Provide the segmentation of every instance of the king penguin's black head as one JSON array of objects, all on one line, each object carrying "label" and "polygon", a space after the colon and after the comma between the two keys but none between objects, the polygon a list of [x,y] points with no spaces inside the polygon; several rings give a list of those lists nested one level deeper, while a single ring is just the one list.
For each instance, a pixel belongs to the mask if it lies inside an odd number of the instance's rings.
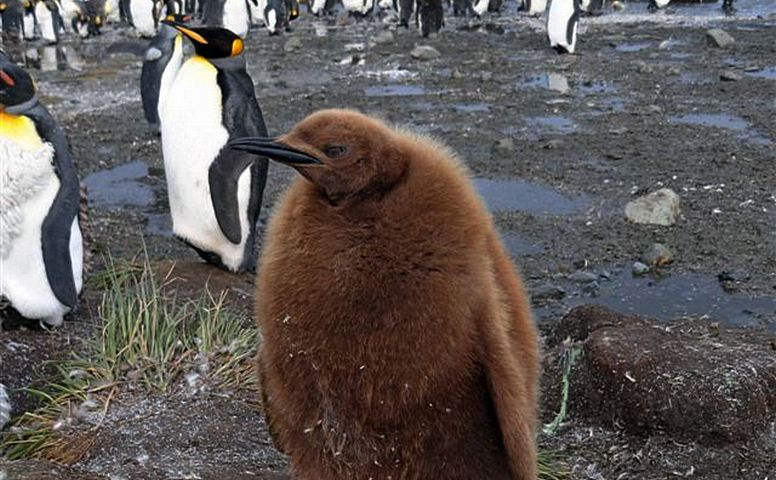
[{"label": "king penguin's black head", "polygon": [[237,35],[230,30],[218,27],[203,27],[191,28],[181,23],[164,19],[163,23],[168,25],[178,30],[192,41],[197,55],[210,59],[217,59],[238,56],[243,52],[244,48],[243,40]]},{"label": "king penguin's black head", "polygon": [[10,107],[14,107],[25,103],[33,99],[35,95],[35,85],[29,73],[11,61],[6,55],[0,54],[0,110],[4,110]]}]

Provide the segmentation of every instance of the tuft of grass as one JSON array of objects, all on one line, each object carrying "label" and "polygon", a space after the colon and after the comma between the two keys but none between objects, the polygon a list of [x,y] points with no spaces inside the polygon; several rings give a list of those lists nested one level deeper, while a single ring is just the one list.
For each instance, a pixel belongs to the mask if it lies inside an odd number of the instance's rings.
[{"label": "tuft of grass", "polygon": [[571,370],[572,370],[583,350],[581,345],[571,343],[570,338],[564,341],[562,352],[563,371],[562,380],[562,395],[560,408],[552,422],[544,427],[543,432],[548,435],[553,435],[564,420],[567,414],[567,410],[569,395]]},{"label": "tuft of grass", "polygon": [[226,292],[214,297],[207,289],[197,300],[181,300],[167,292],[166,286],[173,280],[171,271],[163,278],[157,278],[148,261],[140,265],[124,262],[116,264],[109,260],[108,269],[95,281],[105,288],[98,312],[103,323],[98,335],[93,338],[88,353],[57,365],[55,379],[42,390],[26,390],[39,399],[42,406],[15,419],[10,429],[0,439],[0,450],[11,460],[39,456],[65,463],[75,463],[88,449],[93,435],[59,435],[72,424],[87,421],[91,429],[99,429],[113,398],[120,395],[127,385],[139,386],[149,393],[165,393],[177,388],[202,389],[208,387],[221,389],[254,388],[256,380],[253,372],[252,359],[260,340],[259,332],[249,320],[225,308]]},{"label": "tuft of grass", "polygon": [[538,454],[538,480],[565,480],[571,477],[566,467],[560,460],[557,452],[544,450],[540,450]]}]

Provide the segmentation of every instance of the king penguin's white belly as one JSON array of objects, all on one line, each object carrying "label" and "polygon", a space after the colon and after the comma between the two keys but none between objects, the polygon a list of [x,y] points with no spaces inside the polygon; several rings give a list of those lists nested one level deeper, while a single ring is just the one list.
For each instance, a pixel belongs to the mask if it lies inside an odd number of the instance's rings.
[{"label": "king penguin's white belly", "polygon": [[568,43],[567,34],[568,25],[574,13],[574,0],[553,0],[550,5],[547,23],[548,36],[552,47],[559,45],[565,47],[569,53],[573,53],[576,41],[576,26],[574,26],[571,44]]},{"label": "king penguin's white belly", "polygon": [[52,14],[46,6],[44,2],[38,2],[35,7],[35,13],[42,37],[46,41],[52,43],[58,41],[57,40],[54,28]]},{"label": "king penguin's white belly", "polygon": [[156,29],[154,19],[153,4],[153,0],[130,0],[130,10],[132,18],[132,22],[138,34],[144,37],[151,37],[155,35]]},{"label": "king penguin's white belly", "polygon": [[528,13],[533,15],[534,14],[539,14],[543,13],[546,9],[547,4],[547,0],[530,0],[530,4],[528,9]]},{"label": "king penguin's white belly", "polygon": [[[0,114],[0,205],[2,209],[0,216],[0,243],[0,292],[22,316],[32,319],[40,319],[51,325],[58,325],[69,309],[58,301],[48,281],[42,254],[41,226],[59,189],[60,182],[53,168],[53,148],[48,144],[44,145],[35,132],[31,121],[23,117],[16,117]],[[70,253],[76,290],[80,292],[82,285],[82,239],[77,217],[71,227]]]},{"label": "king penguin's white belly", "polygon": [[222,97],[216,81],[217,69],[201,57],[195,56],[184,63],[167,95],[165,102],[160,111],[163,153],[170,209],[175,234],[187,240],[198,248],[218,254],[226,267],[235,270],[242,264],[245,243],[249,233],[247,211],[250,195],[250,168],[242,174],[238,182],[238,200],[242,237],[239,245],[232,244],[223,234],[217,222],[211,198],[208,180],[209,167],[229,138],[229,134],[222,124]]},{"label": "king penguin's white belly", "polygon": [[226,0],[224,5],[223,22],[223,27],[229,29],[237,35],[244,38],[247,35],[249,26],[249,19],[247,7],[245,0]]},{"label": "king penguin's white belly", "polygon": [[23,17],[23,22],[24,38],[27,40],[31,40],[35,38],[35,19],[33,13],[25,13]]},{"label": "king penguin's white belly", "polygon": [[182,60],[182,35],[179,34],[175,37],[172,55],[163,72],[160,80],[159,93],[157,108],[157,112],[161,112],[169,91],[180,69]]}]

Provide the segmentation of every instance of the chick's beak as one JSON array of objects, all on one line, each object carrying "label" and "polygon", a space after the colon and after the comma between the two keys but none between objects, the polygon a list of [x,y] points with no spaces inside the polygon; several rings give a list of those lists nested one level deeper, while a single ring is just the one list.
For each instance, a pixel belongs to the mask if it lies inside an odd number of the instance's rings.
[{"label": "chick's beak", "polygon": [[315,165],[323,163],[319,159],[307,153],[287,145],[273,138],[255,137],[246,137],[232,140],[227,144],[231,148],[237,150],[245,151],[257,155],[264,156],[278,162],[293,166]]}]

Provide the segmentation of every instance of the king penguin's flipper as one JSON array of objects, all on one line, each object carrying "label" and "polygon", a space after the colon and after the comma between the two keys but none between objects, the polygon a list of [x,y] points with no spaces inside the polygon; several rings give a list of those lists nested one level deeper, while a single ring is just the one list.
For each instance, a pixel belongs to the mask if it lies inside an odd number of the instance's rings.
[{"label": "king penguin's flipper", "polygon": [[[212,202],[217,221],[225,237],[235,244],[239,244],[242,238],[237,190],[239,177],[249,165],[253,164],[251,172],[251,200],[248,213],[250,225],[254,224],[260,210],[262,196],[267,174],[268,162],[266,158],[257,158],[250,154],[224,147],[209,168],[208,177]],[[217,81],[222,93],[222,121],[224,126],[230,133],[230,139],[246,136],[267,136],[266,126],[255,98],[253,83],[245,71],[229,71],[219,70]],[[247,97],[253,101],[246,101]]]},{"label": "king penguin's flipper", "polygon": [[70,157],[68,142],[64,134],[46,109],[39,104],[25,114],[35,120],[37,130],[42,139],[52,144],[55,149],[54,166],[60,181],[60,187],[42,224],[41,231],[42,252],[47,278],[55,296],[62,304],[72,309],[77,305],[77,292],[70,253],[70,243],[72,226],[80,208],[80,188],[76,172]]}]

